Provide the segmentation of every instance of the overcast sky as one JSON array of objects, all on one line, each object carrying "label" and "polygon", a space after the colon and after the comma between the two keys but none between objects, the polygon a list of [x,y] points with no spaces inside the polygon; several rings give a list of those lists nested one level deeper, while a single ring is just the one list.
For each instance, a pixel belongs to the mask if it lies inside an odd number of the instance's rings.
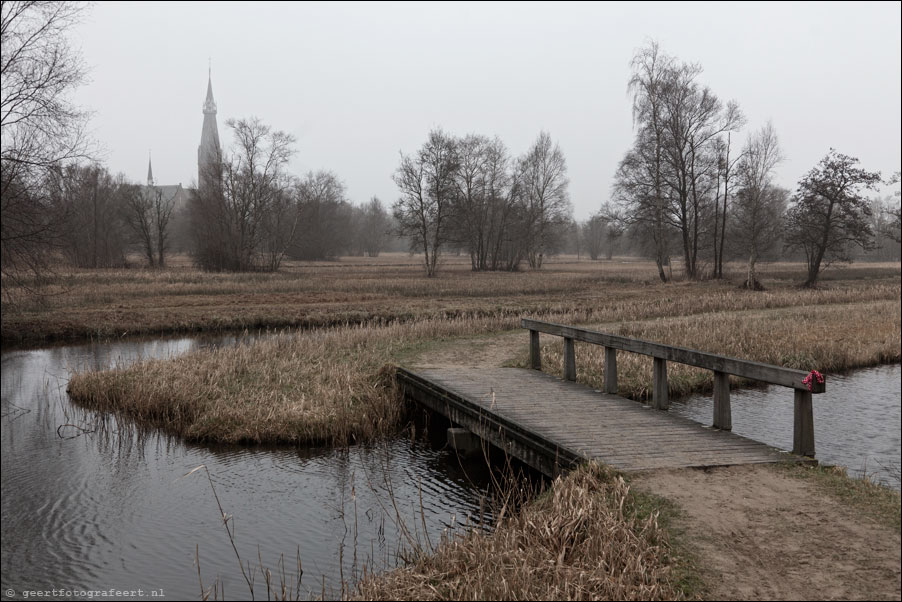
[{"label": "overcast sky", "polygon": [[901,167],[902,101],[900,3],[720,4],[595,4],[535,3],[470,4],[119,3],[101,2],[92,6],[72,36],[90,70],[90,82],[77,91],[75,101],[94,112],[91,129],[107,151],[104,158],[110,169],[137,181],[145,180],[148,150],[152,151],[155,180],[161,185],[195,180],[209,57],[221,139],[227,148],[232,142],[225,119],[254,116],[298,138],[291,172],[331,169],[346,183],[349,200],[359,204],[375,194],[390,205],[398,195],[391,178],[400,154],[416,151],[434,126],[455,134],[476,133],[501,136],[514,156],[523,152],[543,128],[560,144],[568,163],[575,215],[584,220],[608,198],[616,165],[632,142],[631,102],[626,92],[630,59],[637,48],[654,38],[666,53],[703,65],[702,79],[720,98],[737,100],[749,121],[744,134],[772,119],[787,158],[779,169],[779,181],[790,188],[832,148],[860,158],[863,167],[890,174]]}]

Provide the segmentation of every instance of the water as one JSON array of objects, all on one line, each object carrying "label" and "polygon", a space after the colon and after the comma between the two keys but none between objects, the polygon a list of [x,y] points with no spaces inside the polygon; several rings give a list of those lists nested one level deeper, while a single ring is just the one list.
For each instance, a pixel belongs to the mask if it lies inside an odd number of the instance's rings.
[{"label": "water", "polygon": [[[274,569],[283,554],[288,577],[294,578],[297,553],[303,562],[302,592],[334,598],[365,562],[378,569],[395,564],[400,548],[437,542],[444,531],[486,518],[481,508],[488,477],[478,465],[461,466],[454,455],[436,445],[400,437],[380,445],[343,450],[192,446],[156,432],[143,432],[70,405],[65,390],[69,372],[76,368],[121,365],[142,357],[167,357],[209,345],[235,344],[235,338],[189,338],[13,351],[2,353],[2,467],[2,591],[15,590],[20,600],[24,590],[63,590],[55,597],[73,599],[67,592],[141,589],[147,599],[161,590],[166,598],[196,599],[200,596],[195,549],[205,587],[220,578],[229,599],[250,597],[222,523],[213,490],[203,470],[184,476],[199,465],[208,467],[224,511],[232,517],[238,551],[244,560]],[[891,479],[889,468],[900,464],[900,366],[895,364],[828,378],[828,393],[813,397],[818,459]],[[782,387],[733,392],[734,431],[784,449],[792,448],[792,392]],[[705,423],[711,422],[711,397],[696,397],[673,405],[673,411]],[[263,577],[255,573],[256,598],[265,599]]]},{"label": "water", "polygon": [[[902,433],[900,414],[902,407],[902,368],[898,363],[858,371],[845,375],[827,375],[827,393],[812,396],[813,400],[816,458],[822,463],[846,466],[851,474],[859,476],[867,474],[899,490],[900,444]],[[793,392],[786,387],[769,386],[761,389],[731,391],[731,404],[733,432],[785,450],[791,450],[793,441]],[[671,411],[705,424],[712,424],[713,402],[711,397],[698,395],[672,404]]]},{"label": "water", "polygon": [[[201,591],[195,561],[196,550],[205,587],[219,578],[228,598],[250,598],[204,469],[184,476],[200,464],[208,468],[224,511],[231,517],[241,559],[275,569],[283,554],[288,577],[295,578],[298,553],[303,565],[302,593],[338,597],[342,581],[350,582],[365,562],[376,569],[395,564],[401,549],[436,543],[446,530],[488,517],[480,510],[488,478],[482,465],[461,466],[455,455],[437,446],[400,436],[383,444],[340,450],[193,446],[157,432],[146,432],[70,405],[65,389],[71,368],[119,365],[143,357],[166,357],[211,344],[231,344],[235,339],[183,339],[62,347],[2,353],[2,591],[15,590],[21,600],[24,590],[59,590],[57,598],[89,597],[89,591],[138,590],[151,599],[160,589],[166,598],[198,599]],[[256,571],[256,598],[266,599],[262,574]]]}]

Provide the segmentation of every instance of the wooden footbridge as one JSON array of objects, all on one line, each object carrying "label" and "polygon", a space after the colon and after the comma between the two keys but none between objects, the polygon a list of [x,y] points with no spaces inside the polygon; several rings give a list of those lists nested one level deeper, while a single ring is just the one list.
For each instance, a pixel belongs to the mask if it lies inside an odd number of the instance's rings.
[{"label": "wooden footbridge", "polygon": [[[453,422],[551,477],[593,458],[623,471],[814,460],[814,445],[812,394],[825,391],[825,382],[804,372],[558,324],[522,319],[521,326],[530,331],[531,370],[506,368],[474,370],[461,368],[412,371],[399,367],[397,377],[406,397],[448,417]],[[792,455],[732,433],[729,381],[730,374],[794,389],[794,447]],[[667,412],[667,362],[678,362],[714,371],[714,401],[713,424],[711,428]],[[617,351],[645,354],[654,357],[652,404],[646,405],[617,396]],[[576,383],[574,341],[600,345],[605,348],[604,393]],[[564,337],[563,380],[541,372],[540,333]]]}]

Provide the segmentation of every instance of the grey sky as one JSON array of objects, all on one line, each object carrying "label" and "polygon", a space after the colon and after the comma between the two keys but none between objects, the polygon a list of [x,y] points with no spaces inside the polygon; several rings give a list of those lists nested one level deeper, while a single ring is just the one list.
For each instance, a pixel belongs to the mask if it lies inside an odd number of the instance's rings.
[{"label": "grey sky", "polygon": [[109,168],[139,182],[145,178],[148,148],[152,150],[157,183],[191,183],[195,175],[209,56],[223,145],[231,144],[226,118],[255,116],[298,137],[293,173],[325,168],[335,171],[346,184],[350,200],[359,203],[374,195],[391,204],[398,194],[391,179],[400,152],[418,149],[432,126],[457,134],[473,132],[500,136],[515,156],[523,152],[542,128],[550,132],[567,156],[575,215],[585,219],[608,197],[614,170],[632,141],[630,102],[625,90],[632,52],[651,38],[667,53],[705,67],[701,80],[723,99],[737,99],[748,119],[747,132],[772,118],[788,160],[780,166],[780,182],[791,188],[832,147],[861,159],[863,167],[890,174],[902,164],[902,75],[901,3],[796,4],[520,4],[267,4],[101,3],[94,5],[72,37],[90,68],[90,82],[75,93],[76,102],[95,111],[91,129],[106,149]]}]

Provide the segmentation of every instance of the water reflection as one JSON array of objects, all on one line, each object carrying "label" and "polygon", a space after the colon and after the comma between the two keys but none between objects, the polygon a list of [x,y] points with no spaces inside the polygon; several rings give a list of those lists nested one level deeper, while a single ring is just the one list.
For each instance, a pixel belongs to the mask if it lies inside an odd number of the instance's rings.
[{"label": "water reflection", "polygon": [[[140,341],[13,351],[2,354],[2,467],[2,589],[101,589],[113,586],[148,591],[163,588],[167,597],[194,599],[200,595],[195,557],[196,545],[205,584],[219,577],[229,598],[250,597],[204,470],[185,475],[200,464],[207,467],[224,510],[230,515],[241,559],[275,568],[283,554],[288,578],[296,576],[296,554],[303,560],[303,591],[334,596],[340,591],[341,579],[350,580],[364,563],[377,568],[393,565],[401,551],[417,543],[436,542],[447,528],[481,521],[482,494],[489,478],[476,466],[463,470],[455,456],[435,446],[403,437],[374,446],[356,446],[349,449],[273,449],[187,445],[165,434],[144,431],[71,405],[64,391],[71,369],[121,365],[145,357],[169,357],[208,345],[235,344],[235,339],[181,339],[162,341]],[[257,598],[265,597],[263,577],[256,574]]]},{"label": "water reflection", "polygon": [[[828,375],[827,392],[813,397],[816,456],[823,463],[846,466],[855,475],[868,474],[898,489],[902,430],[902,369],[898,363],[858,371],[845,375]],[[793,395],[790,389],[777,386],[731,392],[733,432],[785,450],[792,449],[793,429]],[[713,404],[711,396],[695,396],[672,405],[673,412],[706,424],[712,423]]]}]

